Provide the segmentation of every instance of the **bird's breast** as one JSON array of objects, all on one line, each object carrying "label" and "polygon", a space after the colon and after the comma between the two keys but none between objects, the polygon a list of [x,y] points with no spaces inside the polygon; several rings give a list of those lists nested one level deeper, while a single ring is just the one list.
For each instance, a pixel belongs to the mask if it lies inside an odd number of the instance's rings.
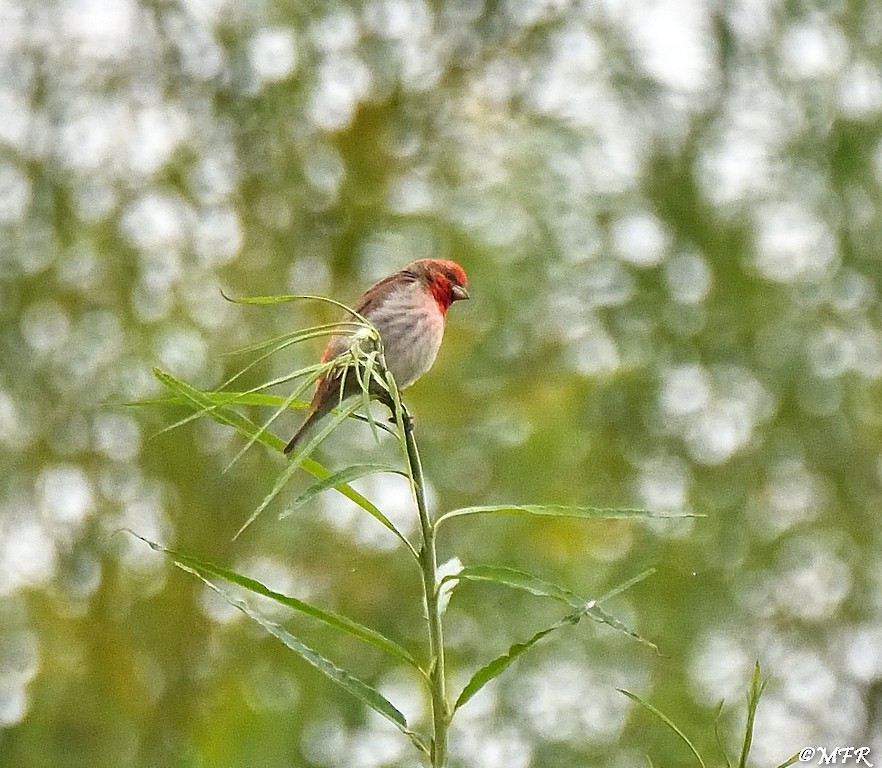
[{"label": "bird's breast", "polygon": [[444,328],[444,317],[434,301],[427,301],[423,298],[404,295],[399,297],[390,297],[371,319],[378,330],[383,341],[386,366],[392,374],[399,388],[403,389],[411,385],[431,368],[441,344]]}]

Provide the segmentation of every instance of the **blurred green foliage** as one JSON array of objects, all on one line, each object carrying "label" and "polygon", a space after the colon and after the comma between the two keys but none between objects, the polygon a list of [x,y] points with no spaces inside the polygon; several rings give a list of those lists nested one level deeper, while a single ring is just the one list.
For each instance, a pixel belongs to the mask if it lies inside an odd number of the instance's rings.
[{"label": "blurred green foliage", "polygon": [[[230,538],[270,489],[282,460],[257,447],[224,474],[242,441],[230,430],[202,422],[148,439],[185,412],[175,408],[131,409],[121,403],[160,394],[152,366],[209,389],[238,368],[232,349],[335,316],[322,306],[239,307],[220,297],[309,292],[352,302],[369,284],[415,257],[453,257],[467,269],[473,301],[454,307],[436,368],[408,393],[436,509],[512,502],[634,506],[707,515],[691,522],[647,524],[474,518],[443,530],[440,557],[523,568],[591,597],[651,565],[658,574],[615,601],[615,612],[661,648],[660,656],[596,626],[563,630],[464,708],[450,738],[454,766],[519,768],[688,763],[681,743],[615,689],[627,687],[671,717],[705,755],[714,753],[714,706],[726,698],[722,725],[737,753],[740,708],[757,657],[771,680],[756,715],[755,764],[774,765],[803,746],[854,744],[881,750],[882,618],[879,511],[882,500],[882,36],[877,3],[704,3],[694,0],[582,3],[389,0],[292,6],[273,2],[78,0],[62,4],[0,0],[0,569],[0,766],[411,766],[408,744],[142,544],[114,533],[123,527],[185,548],[373,627],[421,653],[418,574],[382,526],[336,497],[317,500],[280,523],[268,513],[235,544]],[[445,618],[453,682],[556,618],[548,608],[518,594],[473,583],[458,588]],[[306,640],[401,702],[410,718],[425,710],[414,680],[389,660],[297,617],[277,616]],[[322,455],[327,466],[389,459],[395,451],[353,424]],[[403,527],[414,524],[407,488],[393,480],[358,486]],[[250,385],[314,361],[319,344],[256,367]]]}]

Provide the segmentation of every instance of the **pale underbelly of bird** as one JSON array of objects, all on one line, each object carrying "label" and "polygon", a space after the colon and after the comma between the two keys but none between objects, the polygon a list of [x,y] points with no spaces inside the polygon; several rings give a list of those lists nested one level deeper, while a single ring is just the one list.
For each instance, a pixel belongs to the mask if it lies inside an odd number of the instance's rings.
[{"label": "pale underbelly of bird", "polygon": [[440,313],[432,313],[425,311],[413,315],[406,313],[388,313],[373,320],[383,342],[386,365],[400,389],[407,388],[431,368],[441,345],[444,328],[444,320]]}]

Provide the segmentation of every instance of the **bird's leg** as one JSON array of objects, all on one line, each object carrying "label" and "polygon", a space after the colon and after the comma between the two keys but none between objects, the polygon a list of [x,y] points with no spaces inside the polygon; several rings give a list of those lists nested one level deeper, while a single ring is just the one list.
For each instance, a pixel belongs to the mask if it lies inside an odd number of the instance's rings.
[{"label": "bird's leg", "polygon": [[[397,424],[396,413],[396,407],[395,400],[389,392],[385,391],[378,391],[376,394],[377,399],[390,410],[390,415],[388,422],[392,424]],[[406,434],[413,430],[413,420],[403,402],[400,402],[402,421]]]},{"label": "bird's leg", "polygon": [[401,408],[402,426],[403,424],[405,434],[410,434],[413,430],[414,426],[413,419],[410,415],[404,403],[399,398],[398,405],[396,405],[396,400],[388,389],[377,387],[372,392],[373,396],[389,409],[390,415],[388,422],[392,424],[397,424],[396,411],[397,407]]},{"label": "bird's leg", "polygon": [[[402,418],[402,423],[406,434],[412,432],[415,422],[402,402],[401,404]],[[391,414],[388,420],[390,424],[396,424],[397,422],[394,403],[390,402],[384,403],[390,408]]]}]

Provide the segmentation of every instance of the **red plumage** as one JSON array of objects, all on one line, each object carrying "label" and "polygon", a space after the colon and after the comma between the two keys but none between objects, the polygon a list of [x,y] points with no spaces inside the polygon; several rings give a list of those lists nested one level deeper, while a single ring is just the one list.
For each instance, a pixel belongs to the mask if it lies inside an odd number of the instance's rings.
[{"label": "red plumage", "polygon": [[[425,259],[412,262],[399,271],[378,282],[361,296],[354,309],[374,325],[382,338],[386,366],[393,376],[399,389],[407,388],[431,368],[441,344],[447,310],[454,301],[469,298],[466,274],[460,265],[449,260]],[[361,390],[354,374],[347,375],[341,399],[340,387],[341,373],[333,370],[318,380],[304,423],[285,448],[285,454],[292,451],[310,426],[328,413],[341,401]],[[321,360],[326,362],[347,352],[353,342],[351,335],[339,335],[331,338]],[[383,397],[379,391],[375,396]]]}]

